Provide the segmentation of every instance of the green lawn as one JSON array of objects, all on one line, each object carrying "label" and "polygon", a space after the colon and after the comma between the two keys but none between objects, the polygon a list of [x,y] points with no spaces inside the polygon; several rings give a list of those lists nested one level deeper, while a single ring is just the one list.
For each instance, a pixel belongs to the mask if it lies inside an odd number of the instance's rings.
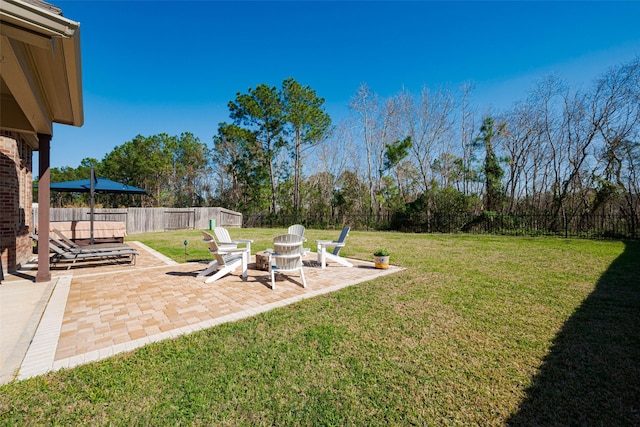
[{"label": "green lawn", "polygon": [[[370,425],[640,425],[640,243],[484,236],[351,232],[344,255],[371,261],[373,248],[386,247],[391,253],[391,261],[407,270],[244,320],[146,347],[106,360],[0,387],[0,422],[5,425]],[[210,258],[198,231],[131,235],[180,261]],[[267,248],[272,237],[284,230],[230,229],[232,237],[256,239],[252,252]],[[338,238],[339,231],[306,231],[312,250],[316,239]],[[189,241],[185,257],[183,240]]]}]

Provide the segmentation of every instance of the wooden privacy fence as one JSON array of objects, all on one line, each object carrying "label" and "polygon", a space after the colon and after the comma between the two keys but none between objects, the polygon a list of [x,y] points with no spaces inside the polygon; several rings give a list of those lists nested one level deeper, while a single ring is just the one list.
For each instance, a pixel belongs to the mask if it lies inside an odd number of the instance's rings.
[{"label": "wooden privacy fence", "polygon": [[[241,213],[218,207],[166,208],[133,208],[110,209],[94,209],[94,221],[116,221],[125,223],[127,234],[183,229],[208,229],[213,226],[236,227],[242,227],[242,217]],[[90,208],[50,208],[50,221],[90,221]],[[35,227],[38,222],[38,207],[33,207],[33,223]]]}]

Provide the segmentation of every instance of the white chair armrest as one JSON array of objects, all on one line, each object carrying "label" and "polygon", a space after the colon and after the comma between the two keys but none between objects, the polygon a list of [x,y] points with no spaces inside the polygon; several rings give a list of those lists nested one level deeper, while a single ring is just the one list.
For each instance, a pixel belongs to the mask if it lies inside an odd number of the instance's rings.
[{"label": "white chair armrest", "polygon": [[326,240],[318,240],[316,241],[319,247],[320,246],[325,246],[344,247],[346,243],[342,242],[332,241]]},{"label": "white chair armrest", "polygon": [[[225,248],[224,251],[226,253],[238,253],[247,252],[247,248]],[[221,247],[220,252],[222,252],[223,251]]]},{"label": "white chair armrest", "polygon": [[301,253],[286,254],[270,253],[270,256],[274,258],[280,258],[284,259],[291,258],[297,258],[301,257]]}]

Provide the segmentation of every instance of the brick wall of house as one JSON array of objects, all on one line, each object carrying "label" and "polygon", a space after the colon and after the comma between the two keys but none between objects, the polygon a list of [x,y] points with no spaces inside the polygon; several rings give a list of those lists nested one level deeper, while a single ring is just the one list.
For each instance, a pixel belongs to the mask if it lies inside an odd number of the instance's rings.
[{"label": "brick wall of house", "polygon": [[33,150],[19,135],[11,132],[1,131],[0,136],[0,244],[1,258],[3,271],[13,271],[32,257],[32,242],[30,238],[30,233],[33,227],[31,215],[32,203],[32,158]]}]

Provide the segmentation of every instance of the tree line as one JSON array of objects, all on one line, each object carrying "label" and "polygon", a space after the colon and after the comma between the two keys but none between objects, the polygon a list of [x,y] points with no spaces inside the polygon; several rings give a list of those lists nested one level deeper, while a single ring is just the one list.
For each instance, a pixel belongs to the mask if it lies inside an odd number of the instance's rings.
[{"label": "tree line", "polygon": [[[496,217],[531,215],[544,216],[552,229],[591,215],[613,215],[635,226],[640,222],[640,58],[606,70],[591,83],[574,87],[556,75],[542,76],[524,98],[505,111],[483,111],[473,103],[473,84],[465,84],[456,89],[423,87],[419,94],[403,90],[390,97],[381,97],[363,83],[349,101],[349,116],[334,124],[324,108],[324,101],[313,89],[288,78],[278,87],[261,84],[229,101],[229,121],[219,124],[210,146],[191,134],[140,136],[115,148],[101,160],[85,159],[78,168],[52,168],[52,182],[88,177],[88,166],[94,164],[99,175],[147,189],[149,196],[125,202],[147,205],[179,207],[216,205],[242,212],[246,217],[260,220],[284,217],[310,225],[347,224],[376,224],[396,228],[436,231],[437,218],[445,214],[462,216],[461,230]],[[82,195],[55,195],[54,204],[83,203]],[[122,202],[104,195],[104,204]]]}]

